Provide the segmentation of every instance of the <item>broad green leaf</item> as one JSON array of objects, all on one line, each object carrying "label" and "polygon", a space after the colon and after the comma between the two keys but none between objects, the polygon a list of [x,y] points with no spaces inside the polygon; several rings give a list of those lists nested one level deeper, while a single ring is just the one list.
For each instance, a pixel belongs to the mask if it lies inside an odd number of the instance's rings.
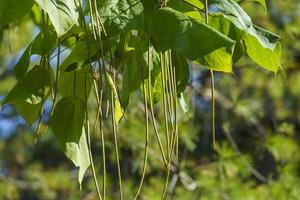
[{"label": "broad green leaf", "polygon": [[100,15],[105,27],[107,33],[109,37],[118,34],[118,33],[127,31],[132,29],[136,29],[137,27],[141,27],[143,22],[143,6],[140,0],[101,0],[103,1],[98,1],[98,7],[100,11]]},{"label": "broad green leaf", "polygon": [[[222,52],[222,56],[226,54],[226,57],[230,58],[233,52],[235,42],[226,36],[201,22],[191,18],[180,12],[174,10],[170,8],[162,8],[157,11],[152,21],[151,26],[151,32],[153,39],[153,43],[157,51],[163,52],[169,49],[175,50],[179,52],[188,59],[201,61],[206,60],[211,60],[213,57],[213,55],[208,55],[212,53],[217,54],[214,52]],[[232,67],[232,66],[225,62],[222,66],[223,67],[211,65],[207,67],[212,69],[221,71],[230,72]],[[206,64],[215,64],[218,62],[206,61]]]},{"label": "broad green leaf", "polygon": [[116,87],[114,83],[114,82],[109,74],[106,74],[106,78],[107,78],[110,89],[112,91],[113,95],[114,96],[110,97],[114,99],[114,115],[116,123],[119,123],[124,114],[124,112],[120,103]]},{"label": "broad green leaf", "polygon": [[129,47],[127,47],[127,50],[122,57],[123,57],[123,64],[124,62],[123,71],[123,77],[121,93],[120,98],[121,96],[121,103],[123,108],[126,108],[128,104],[129,100],[130,94],[136,90],[139,89],[142,84],[143,79],[145,79],[146,74],[148,71],[146,60],[144,58],[144,52],[146,55],[146,51],[147,47],[146,46],[140,38],[136,37],[131,37]]},{"label": "broad green leaf", "polygon": [[201,13],[198,11],[204,8],[203,4],[198,0],[170,0],[167,2],[167,6],[183,13],[192,18],[199,19],[201,18]]},{"label": "broad green leaf", "polygon": [[[51,30],[47,30],[44,34],[42,30],[36,37],[29,45],[17,63],[14,68],[14,72],[17,79],[20,80],[24,75],[27,71],[29,67],[31,54],[32,55],[37,54],[43,56],[51,52],[53,49],[56,43],[56,38],[57,38],[56,34],[52,31]],[[44,35],[47,40],[44,39]]]},{"label": "broad green leaf", "polygon": [[1,28],[1,27],[20,19],[29,12],[32,7],[34,3],[34,0],[21,0],[23,1],[17,0],[0,0],[0,30]]},{"label": "broad green leaf", "polygon": [[[71,52],[66,59],[65,59],[60,68],[60,71],[74,71],[79,69],[86,64],[87,64],[94,61],[98,61],[101,57],[100,50],[96,48],[101,48],[96,45],[96,44],[92,38],[88,38],[91,36],[84,36],[86,37],[76,43]],[[108,39],[103,40],[103,52],[104,54],[108,52],[110,48],[111,48],[115,47],[118,41],[117,37],[113,37]]]},{"label": "broad green leaf", "polygon": [[91,66],[89,65],[85,65],[84,67],[79,70],[70,72],[61,72],[59,77],[58,84],[58,88],[59,94],[63,97],[71,96],[75,96],[79,98],[84,101],[86,97],[87,99],[90,95],[91,88],[93,79],[92,75]]},{"label": "broad green leaf", "polygon": [[228,54],[228,53],[225,48],[221,48],[213,51],[209,54],[205,56],[203,61],[201,62],[200,63],[211,68],[216,71],[229,72],[227,73],[232,72],[232,66],[233,62],[232,59],[232,55]]},{"label": "broad green leaf", "polygon": [[238,3],[233,0],[225,0],[227,1],[221,0],[208,0],[209,5],[218,8],[216,12],[218,13],[222,13],[224,17],[228,19],[237,27],[246,31],[247,32],[248,30],[252,25],[251,19],[244,10],[240,7]]},{"label": "broad green leaf", "polygon": [[[252,24],[251,19],[243,9],[239,5],[239,4],[232,0],[223,1],[221,0],[210,0],[209,2],[211,6],[214,6],[218,8],[216,12],[220,14],[225,18],[235,25],[235,27],[239,30],[234,32],[237,34],[228,34],[228,36],[235,40],[238,45],[239,51],[245,51],[252,60],[262,67],[270,71],[277,72],[280,67],[280,63],[281,49],[279,41],[280,37],[274,34],[264,30]],[[245,48],[241,44],[241,40],[245,44]]]},{"label": "broad green leaf", "polygon": [[75,0],[35,0],[36,3],[48,14],[51,21],[57,33],[58,37],[60,37],[68,32],[74,25],[78,25],[78,20],[79,16],[78,11],[75,4]]},{"label": "broad green leaf", "polygon": [[[246,53],[242,39],[242,32],[238,29],[235,26],[232,22],[225,18],[224,17],[223,15],[217,15],[209,18],[209,25],[211,26],[225,35],[236,41],[235,47],[234,50],[232,57],[233,62],[235,62],[239,59]],[[226,62],[226,59],[224,59],[224,62]]]},{"label": "broad green leaf", "polygon": [[64,152],[67,157],[73,162],[76,167],[79,167],[78,180],[81,185],[84,174],[90,164],[88,148],[85,131],[83,127],[85,116],[85,109],[84,102],[80,98],[74,97],[67,97],[62,99],[56,104],[53,115],[51,119],[51,125],[55,136],[60,147]]},{"label": "broad green leaf", "polygon": [[127,57],[126,62],[124,66],[123,73],[123,77],[121,93],[121,99],[122,107],[125,108],[127,107],[129,100],[130,94],[139,88],[141,84],[143,77],[141,69],[142,65],[138,65],[137,51],[134,49],[129,51],[125,54]]},{"label": "broad green leaf", "polygon": [[199,0],[181,0],[184,2],[191,5],[192,6],[200,10],[204,9],[204,4]]},{"label": "broad green leaf", "polygon": [[36,66],[25,75],[21,80],[19,80],[9,93],[2,104],[11,103],[16,106],[18,112],[25,120],[28,124],[32,124],[36,118],[43,102],[43,100],[45,101],[50,94],[51,80],[53,74],[51,68],[45,69],[41,66]]},{"label": "broad green leaf", "polygon": [[253,27],[253,34],[251,29],[251,32],[244,39],[246,46],[247,53],[250,58],[259,65],[270,71],[277,72],[281,65],[280,61],[281,55],[281,44],[277,41],[279,40],[279,36],[277,36],[258,27]]},{"label": "broad green leaf", "polygon": [[[93,56],[95,55],[97,51],[96,44],[85,40],[81,41],[78,41],[72,50],[69,56],[65,59],[60,68],[60,71],[73,71],[78,69],[87,61]],[[75,65],[75,67],[74,69],[69,66]]]},{"label": "broad green leaf", "polygon": [[[266,2],[265,0],[249,0],[244,2],[257,2],[261,5],[262,5],[265,10],[266,11],[267,11],[267,7]],[[241,0],[238,0],[239,3]]]}]

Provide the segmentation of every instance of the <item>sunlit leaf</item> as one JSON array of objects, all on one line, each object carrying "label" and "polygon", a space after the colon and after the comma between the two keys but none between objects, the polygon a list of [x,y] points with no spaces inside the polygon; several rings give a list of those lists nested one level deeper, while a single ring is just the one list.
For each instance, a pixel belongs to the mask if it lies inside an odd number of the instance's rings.
[{"label": "sunlit leaf", "polygon": [[252,28],[250,34],[247,35],[244,40],[246,45],[247,53],[251,59],[257,63],[259,65],[270,71],[277,72],[281,65],[280,61],[281,55],[281,45],[278,40],[279,40],[279,36],[273,34],[258,27],[254,27]]},{"label": "sunlit leaf", "polygon": [[[97,51],[96,44],[90,41],[82,40],[84,41],[78,41],[72,50],[69,56],[65,59],[60,68],[60,71],[73,71],[78,69],[87,61],[93,56],[95,55]],[[70,66],[74,64],[76,67],[71,69]],[[76,65],[79,63],[81,63],[80,67]]]},{"label": "sunlit leaf", "polygon": [[[123,56],[124,69],[123,70],[123,79],[121,93],[121,100],[122,106],[123,108],[127,107],[127,105],[129,101],[130,94],[136,90],[139,89],[142,84],[143,79],[145,79],[145,76],[148,71],[146,61],[143,56],[145,52],[146,55],[146,48],[147,48],[141,39],[137,37],[131,37],[130,43],[129,46]],[[134,46],[136,48],[134,48],[130,46]]]},{"label": "sunlit leaf", "polygon": [[142,13],[143,15],[143,6],[140,0],[113,0],[115,1],[108,0],[104,0],[102,1],[98,1],[98,7],[100,11],[100,15],[101,17],[107,32],[109,36],[111,36],[115,35],[120,32],[124,32],[133,28],[135,28],[142,25],[143,18]]},{"label": "sunlit leaf", "polygon": [[16,65],[15,64],[14,71],[16,77],[19,81],[22,78],[27,71],[29,67],[31,54],[32,55],[37,54],[41,56],[43,56],[51,52],[56,44],[56,40],[57,36],[56,36],[55,32],[51,31],[52,30],[48,30],[45,32],[41,31],[36,37],[29,45],[24,52]]},{"label": "sunlit leaf", "polygon": [[75,96],[82,99],[84,102],[86,97],[87,98],[88,98],[90,94],[93,79],[92,75],[91,66],[89,65],[85,65],[84,67],[79,70],[70,72],[61,72],[60,75],[58,82],[58,88],[59,94],[63,97],[71,96]]},{"label": "sunlit leaf", "polygon": [[[250,0],[246,1],[243,2],[258,2],[262,7],[263,5],[263,7],[265,10],[266,12],[267,8],[266,1],[264,0]],[[241,2],[243,0],[238,0],[238,2]]]},{"label": "sunlit leaf", "polygon": [[51,68],[44,69],[42,66],[36,66],[31,70],[20,80],[16,84],[4,100],[3,104],[7,103],[11,103],[15,105],[20,115],[25,119],[28,124],[32,124],[36,118],[41,107],[41,103],[45,103],[41,100],[46,100],[50,93],[51,81],[52,75],[53,77]]},{"label": "sunlit leaf", "polygon": [[252,24],[251,18],[247,14],[239,5],[239,4],[232,0],[225,1],[219,0],[209,0],[210,6],[213,6],[217,8],[215,12],[222,15],[226,19],[233,23],[240,33],[233,35],[227,35],[238,42],[236,43],[241,46],[237,47],[243,51],[242,46],[240,42],[242,40],[245,45],[245,51],[249,56],[252,60],[262,67],[270,71],[277,72],[280,67],[280,63],[281,49],[279,41],[279,36],[264,30]]},{"label": "sunlit leaf", "polygon": [[63,35],[69,31],[74,25],[78,25],[78,20],[79,16],[78,11],[76,7],[75,2],[74,0],[35,0],[36,3],[48,14],[51,21],[59,37]]},{"label": "sunlit leaf", "polygon": [[67,157],[73,162],[76,167],[79,167],[78,179],[79,183],[81,183],[85,172],[90,164],[88,148],[85,132],[83,127],[85,116],[85,109],[84,102],[80,98],[74,97],[67,97],[62,99],[56,104],[53,115],[51,120],[51,124],[53,131],[61,149],[62,149]]},{"label": "sunlit leaf", "polygon": [[[206,25],[199,21],[193,19],[180,12],[174,10],[170,8],[162,8],[157,11],[152,21],[151,26],[151,32],[153,39],[153,43],[157,50],[163,52],[169,49],[175,50],[179,52],[188,59],[193,60],[202,60],[211,53],[215,52],[217,50],[222,51],[223,55],[228,54],[227,58],[230,58],[232,54],[235,42],[221,33]],[[231,71],[231,66],[227,66],[225,62],[222,69],[218,66],[207,66],[213,69],[227,72]],[[212,56],[211,56],[206,59],[212,60]],[[207,64],[216,64],[211,62]]]}]

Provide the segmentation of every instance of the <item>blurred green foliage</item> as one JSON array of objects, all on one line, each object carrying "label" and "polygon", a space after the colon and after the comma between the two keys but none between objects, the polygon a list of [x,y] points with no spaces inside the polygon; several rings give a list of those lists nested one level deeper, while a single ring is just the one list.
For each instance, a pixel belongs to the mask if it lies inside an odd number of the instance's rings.
[{"label": "blurred green foliage", "polygon": [[[276,75],[258,68],[250,59],[244,58],[237,63],[233,74],[216,74],[216,101],[217,151],[211,150],[209,75],[194,65],[191,83],[185,94],[189,107],[188,114],[180,113],[179,119],[181,163],[171,175],[167,199],[196,199],[271,200],[300,199],[300,88],[300,2],[296,0],[267,0],[268,14],[261,7],[246,2],[242,3],[256,24],[268,28],[282,37],[282,70]],[[33,145],[34,137],[26,127],[16,119],[15,128],[12,135],[0,140],[0,199],[9,200],[20,199],[28,200],[97,199],[90,170],[85,177],[82,191],[80,191],[76,178],[77,171],[60,151],[51,131],[47,130],[37,145]],[[130,102],[125,122],[121,122],[119,136],[122,172],[124,179],[124,199],[131,199],[137,187],[140,175],[143,156],[144,126],[142,108],[142,103],[137,100]],[[1,31],[0,60],[0,95],[6,95],[14,84],[15,80],[9,67],[9,62],[13,62],[19,51],[25,48],[32,38],[33,23],[26,18],[15,25],[7,27]],[[150,132],[150,140],[149,165],[141,199],[150,200],[160,199],[166,175],[160,162],[160,153],[155,141],[154,133]],[[108,188],[111,196],[117,198],[117,180],[111,130],[107,128],[105,132],[109,178]],[[100,175],[101,150],[100,135],[93,133],[93,150],[97,171]],[[14,120],[16,113],[13,109],[7,115],[1,116],[0,126],[5,126],[4,119]],[[157,120],[162,120],[161,109],[156,109]]]}]

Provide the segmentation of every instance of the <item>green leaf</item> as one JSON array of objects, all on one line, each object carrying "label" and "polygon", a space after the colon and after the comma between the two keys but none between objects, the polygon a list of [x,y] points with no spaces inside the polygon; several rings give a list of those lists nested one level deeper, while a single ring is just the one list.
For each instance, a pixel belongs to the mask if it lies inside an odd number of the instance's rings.
[{"label": "green leaf", "polygon": [[[235,42],[226,36],[201,22],[191,18],[180,12],[174,10],[170,8],[162,8],[157,11],[152,21],[151,26],[151,32],[153,39],[153,43],[157,51],[163,52],[169,49],[175,50],[179,52],[188,59],[193,60],[201,60],[202,64],[204,59],[211,60],[213,55],[209,56],[210,53],[217,54],[214,52],[222,52],[222,56],[226,54],[226,57],[230,58],[233,52]],[[225,65],[229,63],[223,63],[222,67],[218,66],[211,65],[207,67],[212,69],[221,71],[230,72],[232,67],[231,65]],[[207,64],[214,64],[217,62],[210,62],[206,61]]]},{"label": "green leaf", "polygon": [[65,59],[60,68],[60,71],[72,71],[81,68],[76,66],[74,69],[70,69],[70,65],[71,66],[74,64],[80,63],[82,64],[89,60],[89,58],[90,58],[95,55],[97,51],[96,44],[86,40],[81,40],[83,41],[78,41],[72,50],[69,56]]},{"label": "green leaf", "polygon": [[215,12],[223,14],[223,16],[231,21],[234,25],[240,29],[247,31],[252,25],[251,19],[244,10],[240,7],[238,3],[237,3],[233,0],[225,0],[227,1],[219,0],[209,0],[208,2],[210,7],[211,6],[218,8],[219,9]]},{"label": "green leaf", "polygon": [[261,28],[255,26],[250,32],[244,39],[246,46],[247,53],[250,58],[259,65],[268,70],[276,73],[281,66],[280,60],[281,56],[281,45],[278,40],[279,40],[279,36],[273,34]]},{"label": "green leaf", "polygon": [[141,27],[143,23],[143,6],[140,0],[101,0],[103,1],[98,1],[98,7],[100,11],[100,15],[104,24],[108,36],[112,36],[118,34],[118,33],[127,31],[132,29],[136,29],[137,27]]},{"label": "green leaf", "polygon": [[113,95],[114,96],[110,97],[114,99],[114,114],[116,123],[119,123],[122,118],[124,114],[124,112],[120,103],[116,87],[110,75],[108,74],[106,74],[106,75],[111,92],[112,90]]},{"label": "green leaf", "polygon": [[79,167],[78,180],[81,185],[84,174],[90,164],[88,147],[87,143],[86,136],[83,126],[85,117],[85,109],[84,102],[80,98],[74,97],[67,97],[62,99],[56,104],[53,115],[51,119],[51,125],[55,136],[57,140],[59,145],[64,152],[67,157],[73,162],[76,167]]},{"label": "green leaf", "polygon": [[11,103],[16,106],[16,108],[20,115],[24,118],[27,123],[31,125],[33,123],[37,116],[42,104],[46,100],[50,93],[51,81],[53,74],[51,68],[45,69],[41,66],[36,66],[31,70],[20,80],[16,84],[9,93],[2,104]]},{"label": "green leaf", "polygon": [[167,4],[168,7],[173,8],[173,9],[181,12],[192,18],[201,19],[201,13],[198,11],[201,10],[205,7],[204,6],[199,0],[169,0]]},{"label": "green leaf", "polygon": [[196,8],[200,10],[204,9],[204,4],[199,0],[181,0],[184,2],[191,5]]},{"label": "green leaf", "polygon": [[123,77],[121,93],[121,99],[122,107],[125,108],[127,107],[129,100],[130,94],[139,88],[141,84],[142,80],[142,73],[140,68],[141,66],[137,64],[137,59],[136,50],[131,50],[125,53],[127,58],[124,66],[123,73]]},{"label": "green leaf", "polygon": [[241,40],[245,45],[245,51],[252,60],[262,67],[270,71],[277,72],[280,67],[280,63],[281,49],[279,41],[280,37],[263,29],[256,26],[252,24],[251,19],[243,9],[239,5],[239,4],[232,0],[223,1],[221,0],[209,0],[210,6],[214,6],[218,8],[216,12],[222,15],[226,19],[233,23],[238,31],[235,31],[236,34],[228,34],[228,36],[237,41],[238,47],[240,51],[244,51],[244,48],[241,44]]},{"label": "green leaf", "polygon": [[[55,32],[51,31],[52,30],[47,30],[44,35],[43,31],[41,31],[36,37],[29,45],[22,55],[17,64],[15,65],[14,70],[14,75],[15,73],[17,79],[20,80],[24,75],[27,71],[29,67],[31,54],[32,55],[37,54],[43,56],[51,52],[53,49],[56,43],[57,36],[56,36]],[[46,40],[44,39],[47,38]]]},{"label": "green leaf", "polygon": [[[257,2],[262,6],[264,6],[262,7],[266,10],[264,11],[267,11],[267,7],[266,2],[265,0],[249,0],[244,2]],[[241,0],[238,0],[239,3]]]},{"label": "green leaf", "polygon": [[85,97],[89,97],[91,89],[93,79],[90,65],[85,65],[84,67],[79,70],[70,72],[61,72],[59,77],[58,84],[58,88],[59,94],[63,97],[71,96],[75,96],[79,98],[84,101],[85,101]]},{"label": "green leaf", "polygon": [[34,3],[34,1],[32,0],[22,0],[20,3],[20,0],[0,0],[0,30],[1,28],[1,27],[20,19],[29,12],[32,7]]},{"label": "green leaf", "polygon": [[143,79],[145,79],[146,74],[148,71],[146,60],[144,59],[144,55],[145,53],[145,57],[147,53],[145,49],[147,49],[146,45],[144,44],[143,43],[142,39],[141,39],[137,37],[131,37],[131,40],[129,46],[133,46],[132,47],[128,47],[123,56],[123,64],[124,62],[123,71],[123,79],[122,83],[121,96],[120,94],[121,99],[122,107],[125,108],[127,107],[129,100],[130,94],[136,90],[139,89],[142,84]]},{"label": "green leaf", "polygon": [[36,3],[48,14],[51,21],[58,35],[58,37],[60,37],[68,32],[74,25],[78,25],[78,21],[79,15],[74,0],[35,0]]},{"label": "green leaf", "polygon": [[[97,47],[100,48],[96,44],[92,38],[88,38],[91,36],[84,36],[86,37],[76,43],[71,52],[66,59],[65,59],[60,68],[60,71],[74,71],[79,69],[86,64],[90,63],[90,61],[98,61],[101,57],[99,50],[100,51]],[[118,41],[116,37],[114,37],[107,39],[103,40],[103,52],[104,54],[108,52],[110,48],[112,48],[116,45]]]}]

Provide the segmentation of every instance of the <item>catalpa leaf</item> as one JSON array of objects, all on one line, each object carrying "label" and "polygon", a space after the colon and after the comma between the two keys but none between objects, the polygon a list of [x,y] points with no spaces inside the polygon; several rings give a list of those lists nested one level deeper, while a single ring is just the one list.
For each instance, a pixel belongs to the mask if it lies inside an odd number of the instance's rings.
[{"label": "catalpa leaf", "polygon": [[81,184],[84,174],[90,164],[88,145],[87,143],[86,136],[83,126],[85,117],[85,109],[84,102],[80,98],[74,97],[65,97],[58,102],[55,107],[53,115],[51,119],[51,125],[55,136],[60,147],[68,158],[73,162],[76,167],[79,167],[78,178],[79,183]]},{"label": "catalpa leaf", "polygon": [[48,14],[51,21],[56,31],[58,36],[60,37],[68,32],[74,25],[78,25],[78,20],[79,16],[78,11],[76,7],[75,0],[35,0],[36,3]]},{"label": "catalpa leaf", "polygon": [[[232,0],[222,1],[224,0],[209,0],[210,6],[216,7],[215,12],[222,15],[226,19],[230,21],[238,30],[235,35],[227,35],[238,42],[239,45],[241,40],[245,45],[245,51],[252,60],[262,67],[270,71],[277,72],[280,67],[281,46],[279,42],[280,37],[263,29],[252,24],[251,19],[243,9],[239,5],[238,3]],[[244,48],[240,48],[241,51]],[[220,17],[219,15],[215,17]]]},{"label": "catalpa leaf", "polygon": [[50,93],[51,81],[53,74],[51,68],[46,68],[46,69],[42,66],[35,66],[33,69],[26,73],[26,75],[20,80],[19,80],[9,93],[2,104],[11,103],[16,106],[16,108],[19,113],[25,120],[30,126],[33,123],[37,116],[42,104],[46,100]]},{"label": "catalpa leaf", "polygon": [[[99,49],[97,49],[100,45],[98,47],[92,38],[88,38],[91,36],[84,36],[86,37],[81,40],[76,42],[70,54],[64,61],[60,67],[60,71],[65,72],[69,71],[67,72],[78,70],[83,66],[84,66],[89,63],[95,61],[99,61],[99,59],[102,56]],[[104,54],[109,51],[109,49],[113,47],[117,44],[118,40],[115,36],[111,38],[103,40],[103,52]],[[96,58],[94,57],[99,56]]]},{"label": "catalpa leaf", "polygon": [[205,9],[204,8],[204,4],[199,0],[180,0],[182,1],[188,4],[189,4],[194,7],[198,9],[199,10]]},{"label": "catalpa leaf", "polygon": [[[216,62],[220,61],[219,54],[226,57],[226,60],[230,60],[234,48],[235,42],[221,33],[197,20],[191,18],[182,13],[170,8],[162,8],[157,11],[154,16],[151,25],[151,29],[152,41],[157,51],[164,52],[170,49],[181,53],[185,57],[190,60],[200,61],[201,63],[214,70],[228,72],[232,72],[232,67],[231,62]],[[212,61],[215,54],[217,57],[217,61]],[[208,55],[212,53],[213,55]]]},{"label": "catalpa leaf", "polygon": [[198,0],[169,0],[167,4],[167,6],[183,13],[190,17],[198,19],[202,18],[201,17],[201,13],[198,11],[204,8],[203,4]]},{"label": "catalpa leaf", "polygon": [[[77,66],[77,64],[80,63],[82,64],[89,60],[89,58],[90,58],[95,55],[97,51],[96,44],[86,40],[81,40],[83,41],[78,41],[72,50],[69,56],[65,59],[60,68],[60,72],[61,71],[73,71],[78,69],[82,66],[78,67]],[[75,68],[71,70],[70,67],[70,66],[74,64],[76,65],[76,67]]]},{"label": "catalpa leaf", "polygon": [[61,72],[59,77],[58,84],[58,90],[61,96],[64,97],[71,96],[75,96],[82,99],[84,102],[86,97],[87,98],[88,98],[90,94],[93,79],[92,74],[91,67],[92,66],[88,65],[83,66],[80,70],[69,72]]},{"label": "catalpa leaf", "polygon": [[254,26],[251,30],[251,32],[244,39],[246,46],[246,50],[249,57],[255,62],[259,65],[268,70],[276,73],[281,66],[280,60],[281,56],[281,45],[279,41],[280,37],[265,30],[259,27]]},{"label": "catalpa leaf", "polygon": [[34,3],[34,0],[22,0],[20,3],[20,0],[0,0],[0,30],[1,28],[1,27],[20,19],[29,12],[32,7]]},{"label": "catalpa leaf", "polygon": [[[265,10],[266,11],[267,11],[267,7],[266,2],[265,0],[250,0],[246,1],[246,2],[250,1],[248,2],[256,2],[260,4]],[[238,0],[238,2],[241,2],[241,0]]]},{"label": "catalpa leaf", "polygon": [[118,33],[127,31],[133,29],[137,29],[137,27],[141,27],[143,23],[143,6],[140,0],[104,0],[102,1],[98,1],[98,7],[100,11],[100,13],[101,19],[104,24],[108,36],[112,36],[118,34]]},{"label": "catalpa leaf", "polygon": [[238,3],[233,0],[208,0],[209,6],[217,8],[214,12],[221,13],[223,14],[225,18],[229,19],[235,26],[246,31],[248,31],[248,30],[252,25],[251,19],[244,10],[240,7]]},{"label": "catalpa leaf", "polygon": [[[56,36],[55,32],[54,32],[50,30],[44,31],[46,32],[41,31],[34,39],[29,45],[24,52],[16,65],[15,65],[14,69],[14,73],[17,79],[20,80],[28,70],[30,62],[30,59],[31,55],[37,54],[41,56],[43,56],[51,52],[53,49],[56,43],[57,36]],[[46,40],[44,39],[47,38]]]},{"label": "catalpa leaf", "polygon": [[[145,79],[146,73],[147,71],[148,73],[147,65],[146,61],[143,56],[146,51],[147,47],[140,38],[132,36],[130,40],[129,48],[128,46],[123,56],[123,79],[122,83],[121,96],[120,94],[121,99],[122,107],[126,108],[129,102],[129,98],[131,93],[139,89],[142,84],[143,79]],[[131,47],[130,48],[131,45],[135,47],[135,48]]]}]

